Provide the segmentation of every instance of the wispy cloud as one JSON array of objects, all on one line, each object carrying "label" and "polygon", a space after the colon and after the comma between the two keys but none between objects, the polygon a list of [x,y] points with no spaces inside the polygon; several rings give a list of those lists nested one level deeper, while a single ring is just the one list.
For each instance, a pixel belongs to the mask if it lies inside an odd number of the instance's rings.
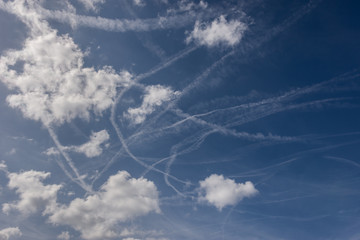
[{"label": "wispy cloud", "polygon": [[53,11],[45,9],[37,5],[37,10],[43,18],[55,20],[59,22],[69,24],[73,27],[87,27],[99,29],[107,31],[122,32],[131,31],[140,32],[158,30],[173,29],[182,28],[189,25],[194,23],[198,19],[205,18],[205,19],[213,15],[212,11],[205,12],[201,12],[189,11],[184,13],[161,16],[156,18],[144,19],[137,19],[133,20],[127,19],[111,19],[98,16],[92,16],[78,15],[74,13],[70,13],[65,11],[61,11],[57,10]]},{"label": "wispy cloud", "polygon": [[106,0],[77,0],[81,3],[82,3],[87,10],[97,11],[99,7],[99,5],[105,3]]}]

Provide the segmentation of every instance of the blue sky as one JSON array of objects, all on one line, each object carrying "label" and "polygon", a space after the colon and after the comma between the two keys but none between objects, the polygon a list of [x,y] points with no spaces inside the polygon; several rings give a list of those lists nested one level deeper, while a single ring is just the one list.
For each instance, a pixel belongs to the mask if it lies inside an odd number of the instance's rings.
[{"label": "blue sky", "polygon": [[274,1],[258,1],[82,0],[53,1],[49,0],[0,0],[1,35],[0,40],[0,205],[0,239],[121,239],[125,240],[230,239],[360,239],[359,183],[360,179],[360,116],[359,112],[360,72],[360,28],[359,4],[355,1]]}]

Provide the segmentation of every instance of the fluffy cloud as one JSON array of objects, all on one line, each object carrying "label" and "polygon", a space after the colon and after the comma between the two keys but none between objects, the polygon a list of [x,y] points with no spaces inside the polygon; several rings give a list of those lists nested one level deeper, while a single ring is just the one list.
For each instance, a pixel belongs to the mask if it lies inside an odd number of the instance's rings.
[{"label": "fluffy cloud", "polygon": [[102,152],[103,151],[101,145],[110,139],[108,132],[105,130],[103,130],[98,132],[93,133],[90,137],[90,141],[86,143],[79,146],[75,146],[65,147],[66,149],[64,150],[70,150],[81,153],[85,154],[88,157],[92,157],[99,156]]},{"label": "fluffy cloud", "polygon": [[127,221],[139,216],[145,215],[152,211],[160,213],[158,198],[158,193],[154,183],[142,178],[137,179],[133,178],[125,171],[120,171],[115,175],[111,176],[105,184],[101,188],[99,192],[84,199],[77,198],[71,202],[69,206],[62,206],[49,217],[51,223],[58,224],[68,225],[81,232],[83,239],[101,239],[115,237],[118,235],[112,229],[117,223]]},{"label": "fluffy cloud", "polygon": [[[65,151],[72,151],[85,154],[89,158],[98,156],[102,154],[103,150],[102,145],[107,142],[110,138],[109,134],[106,130],[102,130],[98,132],[93,132],[91,136],[89,141],[79,146],[67,146],[63,147],[64,152]],[[59,151],[56,148],[52,147],[43,152],[43,153],[49,156],[54,155],[60,155]]]},{"label": "fluffy cloud", "polygon": [[41,121],[44,125],[59,124],[70,121],[76,118],[82,118],[88,120],[91,112],[100,115],[113,104],[116,93],[116,88],[128,84],[131,78],[131,74],[125,71],[117,73],[110,67],[104,67],[98,70],[91,67],[84,67],[83,62],[84,54],[68,35],[58,35],[34,10],[23,5],[22,1],[14,1],[6,7],[19,16],[30,28],[30,37],[24,42],[22,50],[10,50],[0,58],[0,79],[10,88],[17,92],[7,97],[7,101],[11,107],[20,109],[25,116],[31,119]]},{"label": "fluffy cloud", "polygon": [[199,201],[208,203],[213,205],[221,211],[223,207],[230,205],[235,205],[239,202],[246,197],[251,197],[257,194],[258,192],[250,181],[243,183],[236,183],[234,180],[225,178],[223,175],[212,174],[204,180],[199,182],[200,186]]},{"label": "fluffy cloud", "polygon": [[222,44],[229,46],[233,46],[239,43],[242,38],[244,33],[247,28],[246,24],[236,20],[227,21],[222,14],[218,19],[216,19],[210,24],[201,24],[198,20],[195,24],[193,31],[189,35],[186,40],[187,44],[193,41],[198,44],[207,46],[211,47]]},{"label": "fluffy cloud", "polygon": [[57,193],[61,186],[62,185],[45,185],[41,182],[50,176],[50,173],[34,171],[32,170],[27,172],[17,173],[8,173],[9,182],[8,187],[11,189],[16,189],[16,191],[20,196],[20,200],[16,202],[12,203],[7,203],[3,204],[3,212],[8,214],[13,208],[19,211],[24,214],[29,214],[34,213],[40,210],[44,210],[44,213],[50,212],[54,210],[56,206]]},{"label": "fluffy cloud", "polygon": [[[11,209],[16,209],[25,214],[35,213],[39,211],[48,216],[51,223],[62,225],[68,225],[81,233],[83,239],[100,239],[116,237],[120,234],[112,230],[116,224],[125,222],[152,212],[160,213],[158,194],[157,188],[154,183],[143,178],[136,179],[130,177],[129,172],[121,171],[114,175],[109,177],[108,181],[100,188],[100,190],[85,198],[76,198],[67,205],[61,204],[57,202],[57,193],[62,185],[45,185],[42,181],[51,175],[50,173],[33,171],[18,173],[9,173],[8,177],[10,180],[8,185],[10,189],[15,189],[20,196],[20,200],[13,203],[7,203],[3,205],[3,211],[8,214]],[[59,238],[65,239],[68,234],[62,233]]]},{"label": "fluffy cloud", "polygon": [[146,92],[143,98],[143,101],[141,106],[137,108],[129,108],[125,116],[129,118],[134,124],[140,124],[147,118],[145,117],[155,111],[156,107],[160,106],[161,105],[165,102],[169,101],[177,95],[180,93],[177,91],[174,92],[170,87],[166,87],[159,85],[152,85],[154,86],[150,86],[146,87],[145,92]]},{"label": "fluffy cloud", "polygon": [[0,240],[8,240],[13,236],[17,237],[16,236],[20,237],[22,234],[18,227],[14,227],[16,228],[7,228],[0,230]]}]

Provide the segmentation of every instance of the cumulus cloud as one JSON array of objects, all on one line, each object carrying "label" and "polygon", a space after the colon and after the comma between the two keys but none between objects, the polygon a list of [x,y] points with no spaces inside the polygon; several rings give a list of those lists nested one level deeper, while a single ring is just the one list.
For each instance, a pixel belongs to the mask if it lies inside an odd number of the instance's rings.
[{"label": "cumulus cloud", "polygon": [[189,43],[193,41],[198,44],[207,46],[211,47],[219,45],[234,46],[240,42],[247,27],[245,23],[235,20],[227,21],[222,14],[220,17],[214,20],[211,24],[201,23],[198,21],[196,22],[193,30],[186,39],[186,42]]},{"label": "cumulus cloud", "polygon": [[131,177],[126,171],[119,171],[118,173],[110,177],[97,193],[84,199],[77,198],[70,203],[69,206],[62,206],[49,217],[51,223],[58,224],[69,225],[81,233],[83,239],[100,239],[116,237],[117,233],[112,230],[115,224],[120,222],[124,222],[140,216],[145,215],[153,211],[158,213],[160,212],[157,188],[154,183],[143,178],[136,179]]},{"label": "cumulus cloud", "polygon": [[104,130],[97,132],[91,134],[90,141],[82,145],[78,146],[72,147],[73,150],[80,153],[84,153],[87,157],[93,157],[101,155],[101,154],[103,150],[101,146],[104,143],[108,141],[110,137],[107,131],[105,130]]},{"label": "cumulus cloud", "polygon": [[0,58],[0,80],[17,93],[8,96],[7,101],[11,107],[20,109],[26,118],[41,121],[44,125],[59,124],[70,121],[76,118],[89,119],[92,112],[99,116],[113,104],[116,93],[116,88],[128,84],[131,78],[131,74],[125,71],[118,73],[110,67],[106,66],[98,70],[92,67],[84,67],[83,60],[85,55],[68,35],[58,35],[57,31],[53,29],[32,9],[26,7],[20,0],[6,6],[13,12],[19,16],[30,28],[30,37],[24,42],[22,50],[10,50]]},{"label": "cumulus cloud", "polygon": [[17,237],[23,236],[22,235],[22,233],[18,227],[14,227],[16,228],[7,228],[0,230],[0,240],[7,240],[11,239],[12,236]]},{"label": "cumulus cloud", "polygon": [[[8,214],[13,209],[19,210],[22,214],[30,214],[40,212],[49,217],[49,222],[60,225],[67,225],[80,232],[83,239],[100,239],[116,237],[121,233],[113,231],[114,226],[119,223],[123,223],[152,212],[160,213],[158,194],[157,188],[154,183],[143,178],[131,178],[129,173],[125,171],[120,171],[116,174],[109,177],[99,190],[86,198],[76,198],[67,205],[57,202],[57,194],[62,185],[47,185],[42,182],[51,175],[50,173],[42,172],[38,172],[33,170],[20,173],[8,173],[9,180],[8,188],[15,189],[19,196],[20,200],[12,203],[5,203],[3,206],[3,211]],[[59,239],[66,239],[69,234],[65,232],[58,236]]]},{"label": "cumulus cloud", "polygon": [[137,108],[129,108],[126,114],[124,115],[127,117],[131,120],[133,124],[139,124],[143,122],[146,118],[147,116],[156,110],[156,107],[160,106],[165,102],[169,101],[175,97],[175,96],[180,94],[181,93],[177,91],[173,91],[170,87],[166,87],[159,85],[154,85],[146,87],[145,91],[145,95],[143,97],[143,101],[141,106]]},{"label": "cumulus cloud", "polygon": [[54,184],[55,185],[45,185],[41,182],[50,176],[50,173],[35,171],[31,170],[26,172],[18,173],[9,173],[8,176],[9,180],[8,187],[11,189],[16,189],[16,193],[18,193],[20,197],[19,201],[12,203],[7,203],[3,204],[3,212],[7,214],[13,209],[17,210],[24,214],[29,214],[34,213],[40,210],[44,210],[44,213],[53,211],[52,210],[56,207],[57,193],[62,186]]},{"label": "cumulus cloud", "polygon": [[204,180],[199,182],[200,186],[199,201],[202,202],[206,202],[213,205],[221,211],[223,207],[230,205],[235,205],[239,202],[246,197],[252,197],[258,193],[258,191],[254,186],[252,182],[248,181],[244,183],[236,183],[234,180],[226,178],[222,175],[212,174]]}]

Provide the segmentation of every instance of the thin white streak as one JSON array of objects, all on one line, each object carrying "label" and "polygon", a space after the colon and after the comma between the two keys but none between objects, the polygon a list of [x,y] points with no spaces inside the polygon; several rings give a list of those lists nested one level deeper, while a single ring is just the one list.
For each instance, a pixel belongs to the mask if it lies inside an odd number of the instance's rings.
[{"label": "thin white streak", "polygon": [[148,19],[136,19],[132,20],[126,19],[110,19],[98,16],[94,17],[95,16],[76,15],[78,14],[71,13],[64,11],[55,10],[55,11],[48,10],[38,6],[36,10],[45,18],[55,20],[59,22],[69,24],[73,27],[83,26],[108,31],[119,32],[134,31],[138,32],[168,29],[181,28],[193,23],[193,22],[204,14],[196,13],[192,12],[185,14],[170,16],[160,17]]},{"label": "thin white streak", "polygon": [[[93,192],[90,186],[86,184],[79,173],[78,169],[76,167],[72,161],[70,157],[64,150],[64,148],[59,141],[57,136],[53,129],[49,126],[48,125],[47,129],[49,133],[57,148],[64,158],[71,169],[74,173],[76,177],[77,178],[74,178],[66,173],[68,173],[66,170],[65,172],[70,178],[72,181],[76,183],[86,191],[91,193]],[[65,169],[63,168],[62,168],[63,170]]]},{"label": "thin white streak", "polygon": [[352,160],[347,159],[345,158],[337,157],[329,156],[325,156],[325,158],[334,160],[340,162],[341,162],[354,166],[358,168],[360,168],[360,164]]}]

